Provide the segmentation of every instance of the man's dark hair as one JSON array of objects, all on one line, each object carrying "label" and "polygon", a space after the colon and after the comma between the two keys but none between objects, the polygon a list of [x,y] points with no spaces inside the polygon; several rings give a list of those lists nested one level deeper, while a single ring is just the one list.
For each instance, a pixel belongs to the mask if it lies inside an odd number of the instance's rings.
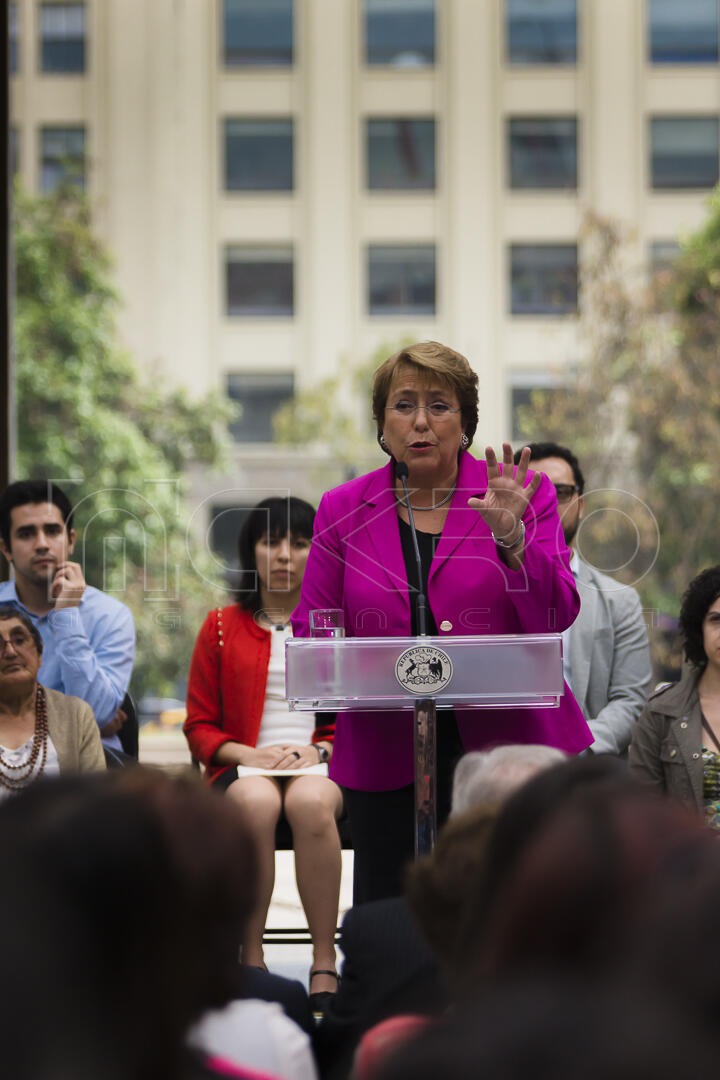
[{"label": "man's dark hair", "polygon": [[262,537],[281,539],[289,534],[291,538],[312,540],[315,511],[312,505],[301,499],[293,497],[271,497],[260,502],[250,511],[241,528],[238,540],[238,552],[242,572],[242,587],[237,591],[236,598],[241,607],[254,613],[260,609],[260,588],[255,555],[255,546]]},{"label": "man's dark hair", "polygon": [[[578,496],[583,494],[585,481],[578,460],[571,450],[554,442],[532,442],[524,444],[531,449],[531,461],[552,457],[560,458],[568,463],[572,469],[575,483],[578,488]],[[516,451],[514,457],[515,464],[518,464],[522,448]]]},{"label": "man's dark hair", "polygon": [[704,669],[708,661],[703,642],[703,622],[710,607],[720,596],[720,565],[706,568],[690,582],[683,597],[679,619],[679,628],[687,660],[697,668]]},{"label": "man's dark hair", "polygon": [[48,480],[25,480],[11,483],[0,497],[0,535],[7,548],[10,549],[11,512],[14,508],[30,504],[52,503],[60,509],[68,534],[72,526],[73,507],[66,494],[55,484]]}]

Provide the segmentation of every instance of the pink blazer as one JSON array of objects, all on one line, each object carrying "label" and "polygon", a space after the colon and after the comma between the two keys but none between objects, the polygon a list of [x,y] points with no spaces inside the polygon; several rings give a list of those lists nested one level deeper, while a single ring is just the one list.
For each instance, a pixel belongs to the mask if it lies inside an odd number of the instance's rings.
[{"label": "pink blazer", "polygon": [[[457,486],[429,574],[428,601],[441,635],[561,632],[575,620],[580,604],[559,519],[554,488],[544,476],[524,515],[526,538],[524,566],[511,572],[500,559],[490,532],[478,513],[467,506],[467,498],[487,490],[486,465],[465,453],[461,455]],[[300,602],[293,615],[293,634],[308,636],[308,611],[325,607],[344,608],[346,636],[398,636],[411,634],[410,601],[394,497],[391,461],[380,469],[339,486],[323,495],[315,520],[314,537],[305,573]],[[412,711],[338,713],[330,775],[340,784],[359,790],[389,790],[413,782]],[[459,734],[466,749],[480,749],[503,743],[543,743],[575,754],[590,745],[593,737],[567,685],[559,708],[456,710]]]}]

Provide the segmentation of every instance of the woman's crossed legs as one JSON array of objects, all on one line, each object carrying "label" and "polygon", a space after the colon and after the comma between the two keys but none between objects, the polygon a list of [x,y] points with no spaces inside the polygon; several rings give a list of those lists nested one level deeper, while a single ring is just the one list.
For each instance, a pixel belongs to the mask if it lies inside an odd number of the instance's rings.
[{"label": "woman's crossed legs", "polygon": [[[254,835],[258,852],[258,901],[254,912],[247,924],[243,946],[243,962],[259,966],[263,964],[262,939],[274,885],[275,865],[275,828],[283,810],[292,830],[298,891],[307,919],[313,947],[313,969],[335,969],[334,938],[338,912],[341,865],[341,853],[336,821],[342,811],[342,795],[336,784],[323,776],[303,775],[289,779],[266,776],[242,777],[230,784],[226,792],[241,808]],[[337,981],[329,976],[318,976],[313,979],[312,992],[336,991]]]}]

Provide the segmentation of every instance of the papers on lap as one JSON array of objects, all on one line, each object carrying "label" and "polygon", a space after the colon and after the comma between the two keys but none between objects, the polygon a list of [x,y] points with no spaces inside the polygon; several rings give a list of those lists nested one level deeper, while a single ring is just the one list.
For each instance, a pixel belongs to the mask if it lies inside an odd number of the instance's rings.
[{"label": "papers on lap", "polygon": [[270,770],[240,765],[237,766],[237,771],[238,777],[262,775],[284,777],[292,777],[300,775],[307,775],[328,776],[328,770],[327,764],[319,764],[303,768],[295,769],[284,769]]}]

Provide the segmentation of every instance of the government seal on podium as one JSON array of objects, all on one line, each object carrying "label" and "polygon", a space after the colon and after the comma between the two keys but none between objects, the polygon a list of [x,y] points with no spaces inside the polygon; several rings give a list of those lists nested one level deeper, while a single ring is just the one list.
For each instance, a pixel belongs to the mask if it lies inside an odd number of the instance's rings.
[{"label": "government seal on podium", "polygon": [[450,657],[442,650],[433,646],[414,646],[404,651],[396,661],[395,673],[397,681],[404,690],[422,696],[434,696],[450,684],[453,674],[453,666]]}]

